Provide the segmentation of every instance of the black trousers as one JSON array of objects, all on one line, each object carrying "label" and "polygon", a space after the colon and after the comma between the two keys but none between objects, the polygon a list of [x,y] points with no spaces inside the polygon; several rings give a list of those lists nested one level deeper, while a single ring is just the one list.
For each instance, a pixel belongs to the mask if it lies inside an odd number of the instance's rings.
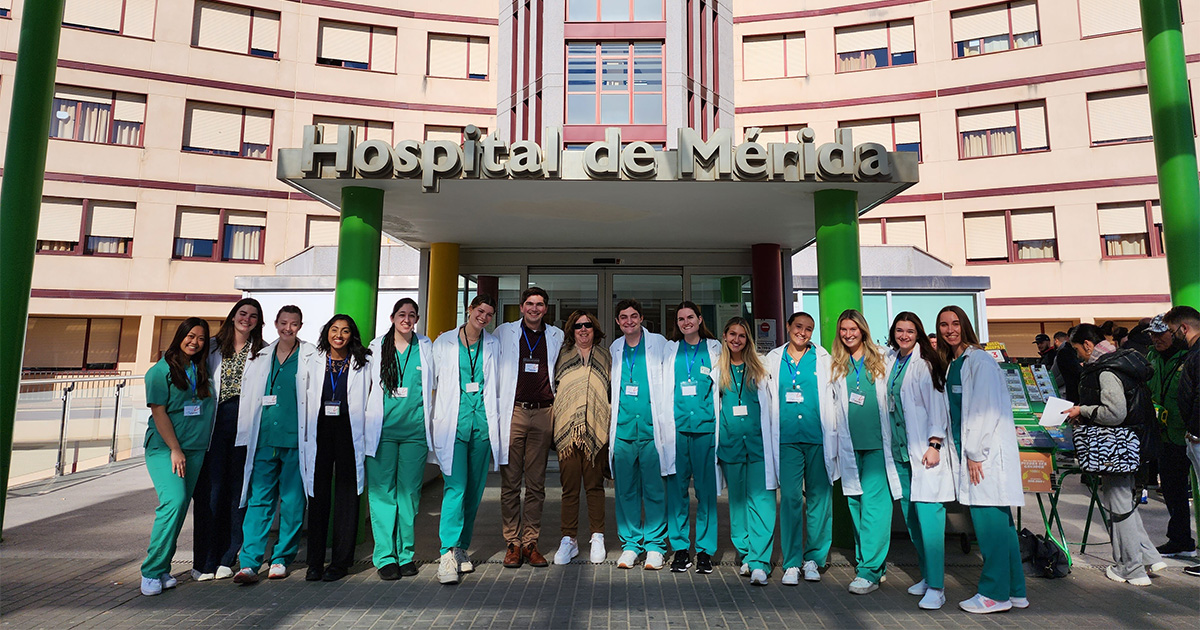
[{"label": "black trousers", "polygon": [[243,539],[243,522],[245,511],[240,506],[247,448],[235,446],[237,431],[239,398],[235,397],[219,404],[210,445],[205,455],[194,493],[193,519],[194,531],[193,544],[194,568],[203,573],[214,573],[218,566],[235,567]]},{"label": "black trousers", "polygon": [[356,463],[352,434],[348,416],[344,411],[341,415],[332,417],[321,415],[318,420],[316,458],[314,466],[313,495],[309,502],[307,546],[307,562],[310,567],[323,568],[324,564],[332,508],[332,556],[329,566],[348,570],[353,562],[359,508]]},{"label": "black trousers", "polygon": [[1173,444],[1163,441],[1160,446],[1159,457],[1159,465],[1160,487],[1169,515],[1167,530],[1168,541],[1194,547],[1195,541],[1191,533],[1191,517],[1189,508],[1188,493],[1189,474],[1191,463],[1186,454],[1186,446]]}]

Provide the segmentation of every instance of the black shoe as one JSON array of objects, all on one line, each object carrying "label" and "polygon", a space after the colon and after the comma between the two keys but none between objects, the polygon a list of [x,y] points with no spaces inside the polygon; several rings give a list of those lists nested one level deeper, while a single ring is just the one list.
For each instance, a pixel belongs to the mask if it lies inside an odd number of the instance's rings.
[{"label": "black shoe", "polygon": [[341,567],[331,566],[326,569],[322,578],[321,578],[323,582],[333,582],[339,580],[347,575],[347,571]]},{"label": "black shoe", "polygon": [[1183,568],[1183,572],[1184,574],[1192,576],[1200,577],[1200,565],[1194,565]]},{"label": "black shoe", "polygon": [[308,568],[306,573],[305,580],[308,581],[321,581],[323,577],[324,571],[319,567],[314,566]]},{"label": "black shoe", "polygon": [[409,562],[399,566],[399,572],[401,576],[408,577],[415,576],[419,573],[417,567],[414,562]]},{"label": "black shoe", "polygon": [[1189,545],[1175,541],[1168,541],[1168,542],[1158,546],[1157,550],[1159,554],[1165,557],[1180,557],[1193,558],[1197,556],[1196,547],[1194,543]]},{"label": "black shoe", "polygon": [[696,573],[701,574],[711,574],[713,571],[713,567],[710,555],[703,552],[698,552],[696,558]]},{"label": "black shoe", "polygon": [[670,566],[670,571],[678,573],[685,572],[692,566],[690,555],[687,550],[680,550],[675,552],[673,560]]},{"label": "black shoe", "polygon": [[399,567],[395,562],[390,564],[386,565],[378,570],[378,574],[381,580],[390,581],[399,579],[401,576],[401,572]]}]

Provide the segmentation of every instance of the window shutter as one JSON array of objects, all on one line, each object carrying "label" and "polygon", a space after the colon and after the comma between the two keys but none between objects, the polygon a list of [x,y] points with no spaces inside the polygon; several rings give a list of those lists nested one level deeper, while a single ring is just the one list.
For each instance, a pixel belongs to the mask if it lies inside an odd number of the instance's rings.
[{"label": "window shutter", "polygon": [[951,19],[953,40],[958,42],[995,36],[1009,33],[1009,20],[1007,6],[1003,3],[953,13]]},{"label": "window shutter", "polygon": [[889,27],[890,35],[890,53],[915,52],[915,39],[914,24],[912,20],[898,22],[892,22]]},{"label": "window shutter", "polygon": [[271,146],[272,112],[267,110],[246,109],[243,141],[247,143]]},{"label": "window shutter", "polygon": [[1081,32],[1084,37],[1140,29],[1141,23],[1139,4],[1138,0],[1079,0],[1079,5],[1081,25]]},{"label": "window shutter", "polygon": [[1004,213],[987,213],[985,214],[964,214],[964,223],[966,254],[967,260],[1000,259],[1008,259],[1008,244]]},{"label": "window shutter", "polygon": [[116,32],[120,30],[123,7],[122,0],[67,0],[64,8],[63,23],[109,30]]},{"label": "window shutter", "polygon": [[1018,113],[1021,149],[1031,149],[1048,147],[1048,142],[1044,102],[1039,102],[1018,103]]},{"label": "window shutter", "polygon": [[910,217],[906,218],[888,218],[886,221],[887,245],[907,245],[925,249],[927,244],[925,219],[921,217]]},{"label": "window shutter", "polygon": [[251,47],[255,49],[278,53],[280,13],[256,9],[253,14]]},{"label": "window shutter", "polygon": [[216,241],[219,233],[220,225],[220,219],[219,212],[214,210],[181,210],[179,216],[179,222],[178,237],[182,239],[210,240]]},{"label": "window shutter", "polygon": [[1100,142],[1153,137],[1148,94],[1144,87],[1134,90],[1126,90],[1088,95],[1088,107],[1093,142]]},{"label": "window shutter", "polygon": [[1131,204],[1118,204],[1104,205],[1098,208],[1099,229],[1101,236],[1128,234],[1141,234],[1147,232],[1144,202]]},{"label": "window shutter", "polygon": [[396,48],[397,38],[396,29],[380,27],[374,27],[371,38],[371,51],[370,70],[390,73],[396,71]]},{"label": "window shutter", "polygon": [[1012,104],[959,111],[959,132],[966,132],[1016,127],[1016,110]]},{"label": "window shutter", "polygon": [[921,143],[920,123],[918,116],[895,117],[894,130],[896,144]]},{"label": "window shutter", "polygon": [[338,127],[342,125],[349,125],[355,132],[355,143],[360,142],[365,139],[363,125],[364,121],[358,121],[336,117],[314,116],[313,123],[322,127],[322,141],[328,143],[338,140]]},{"label": "window shutter", "polygon": [[75,242],[79,242],[83,208],[81,199],[43,198],[38,226],[37,235],[37,240]]},{"label": "window shutter", "polygon": [[465,78],[467,64],[468,38],[458,36],[429,34],[429,41],[428,76],[455,78]]},{"label": "window shutter", "polygon": [[56,86],[55,94],[55,98],[66,100],[111,105],[113,97],[113,92],[109,91],[92,89],[70,86]]},{"label": "window shutter", "polygon": [[192,147],[212,150],[240,152],[242,115],[242,108],[204,103],[188,103],[185,119],[184,140],[185,145]]},{"label": "window shutter", "polygon": [[788,77],[797,77],[806,75],[806,45],[804,33],[793,33],[787,35],[785,39],[786,71]]},{"label": "window shutter", "polygon": [[392,123],[388,122],[368,121],[366,125],[366,139],[371,140],[382,140],[391,144],[393,136],[393,127]]},{"label": "window shutter", "polygon": [[265,213],[240,211],[226,211],[226,224],[233,225],[257,227],[266,227],[266,217]]},{"label": "window shutter", "polygon": [[144,95],[139,95],[124,93],[117,93],[115,103],[114,119],[118,121],[143,123],[145,120],[146,98]]},{"label": "window shutter", "polygon": [[886,22],[840,28],[835,31],[835,45],[837,53],[846,53],[883,48],[888,48],[888,31]]},{"label": "window shutter", "polygon": [[770,35],[772,36],[747,38],[743,39],[743,77],[748,80],[757,79],[776,78],[784,76],[785,44],[783,35]]},{"label": "window shutter", "polygon": [[1032,211],[1015,211],[1011,213],[1012,238],[1014,241],[1049,240],[1055,238],[1054,214],[1052,210],[1034,210]]},{"label": "window shutter", "polygon": [[840,123],[839,127],[852,129],[854,145],[870,142],[881,144],[890,151],[894,149],[891,118],[881,118]]},{"label": "window shutter", "polygon": [[337,246],[339,238],[339,219],[336,217],[326,217],[308,216],[308,241],[306,246],[312,247],[319,246]]},{"label": "window shutter", "polygon": [[320,24],[320,31],[318,47],[318,56],[330,59],[368,64],[370,52],[370,27],[366,25],[323,21]]},{"label": "window shutter", "polygon": [[449,141],[457,144],[461,143],[463,129],[459,127],[426,125],[425,128],[425,141],[436,140],[440,140]]},{"label": "window shutter", "polygon": [[794,133],[801,127],[777,126],[763,126],[757,140],[758,143],[765,145],[769,143],[778,143],[797,142]]},{"label": "window shutter", "polygon": [[[1018,34],[1029,33],[1038,31],[1038,17],[1036,0],[1018,0],[1011,3],[1011,16],[1012,34]],[[1006,28],[1003,32],[1007,32]]]},{"label": "window shutter", "polygon": [[219,3],[208,0],[198,0],[198,18],[193,38],[196,46],[240,53],[247,53],[250,37],[251,12],[249,8]]},{"label": "window shutter", "polygon": [[89,237],[133,238],[135,207],[132,203],[93,201],[90,205],[90,227],[87,233]]},{"label": "window shutter", "polygon": [[882,225],[880,220],[863,220],[859,222],[859,228],[860,246],[865,246],[882,245]]},{"label": "window shutter", "polygon": [[156,0],[126,0],[124,11],[124,18],[123,33],[132,37],[152,38],[154,29]]},{"label": "window shutter", "polygon": [[1151,202],[1152,222],[1156,225],[1161,225],[1163,221],[1161,206],[1159,201],[1156,200]]},{"label": "window shutter", "polygon": [[489,40],[486,38],[472,37],[469,41],[469,63],[468,74],[487,77],[489,74]]}]

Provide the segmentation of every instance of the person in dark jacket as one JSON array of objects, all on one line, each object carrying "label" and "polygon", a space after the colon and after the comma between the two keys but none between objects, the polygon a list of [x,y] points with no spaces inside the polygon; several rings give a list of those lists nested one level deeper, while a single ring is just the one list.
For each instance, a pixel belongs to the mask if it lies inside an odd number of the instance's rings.
[{"label": "person in dark jacket", "polygon": [[1076,327],[1072,327],[1067,332],[1063,343],[1058,349],[1054,367],[1062,379],[1061,388],[1065,399],[1075,402],[1079,401],[1078,385],[1080,369],[1080,361],[1077,353],[1069,342],[1070,337],[1076,331]]},{"label": "person in dark jacket", "polygon": [[1157,421],[1154,425],[1160,436],[1157,452],[1161,490],[1169,515],[1167,530],[1167,542],[1157,548],[1164,557],[1196,557],[1195,542],[1191,532],[1191,518],[1188,501],[1188,475],[1190,464],[1186,454],[1185,430],[1178,406],[1178,386],[1187,349],[1182,342],[1175,341],[1161,315],[1155,317],[1148,327],[1154,346],[1147,357],[1154,369],[1149,385],[1156,409]]},{"label": "person in dark jacket", "polygon": [[[1185,343],[1189,349],[1180,374],[1178,389],[1178,401],[1180,416],[1183,420],[1187,445],[1187,454],[1199,476],[1200,474],[1200,312],[1189,306],[1176,306],[1166,313],[1163,320],[1174,338]],[[1184,569],[1185,574],[1200,577],[1200,565],[1192,565]]]},{"label": "person in dark jacket", "polygon": [[1150,328],[1151,318],[1145,318],[1132,328],[1121,347],[1135,349],[1144,355],[1148,354],[1153,344]]},{"label": "person in dark jacket", "polygon": [[1040,332],[1035,338],[1033,342],[1036,345],[1039,357],[1035,365],[1042,365],[1048,370],[1052,370],[1056,356],[1056,349],[1050,336]]}]

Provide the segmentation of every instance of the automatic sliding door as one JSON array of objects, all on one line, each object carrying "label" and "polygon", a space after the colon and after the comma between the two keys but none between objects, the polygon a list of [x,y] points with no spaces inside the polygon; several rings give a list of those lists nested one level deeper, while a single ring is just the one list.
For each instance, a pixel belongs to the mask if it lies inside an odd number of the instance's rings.
[{"label": "automatic sliding door", "polygon": [[669,273],[655,274],[647,273],[643,274],[618,272],[609,272],[612,300],[612,316],[616,315],[615,306],[620,300],[632,298],[638,300],[642,304],[645,327],[652,332],[666,335],[674,325],[676,308],[683,299],[683,280],[681,270],[674,269]]},{"label": "automatic sliding door", "polygon": [[544,319],[546,323],[562,328],[570,314],[576,310],[584,310],[598,318],[603,316],[598,314],[599,300],[599,275],[595,273],[547,273],[531,270],[528,275],[528,285],[543,288],[549,294],[548,309]]}]

